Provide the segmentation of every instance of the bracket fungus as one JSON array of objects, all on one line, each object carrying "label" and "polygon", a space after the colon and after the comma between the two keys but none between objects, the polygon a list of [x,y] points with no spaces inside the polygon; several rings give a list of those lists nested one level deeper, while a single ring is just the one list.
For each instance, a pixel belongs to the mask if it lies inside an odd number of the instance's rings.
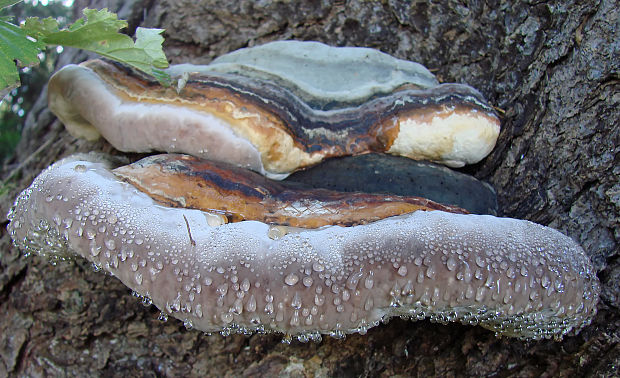
[{"label": "bracket fungus", "polygon": [[492,150],[499,134],[499,119],[477,90],[463,84],[439,84],[430,72],[417,63],[403,61],[368,48],[336,48],[313,42],[284,41],[249,49],[243,49],[220,58],[207,66],[184,65],[171,67],[168,72],[183,85],[176,88],[162,86],[153,79],[119,65],[99,60],[64,67],[51,78],[48,91],[50,108],[74,136],[95,139],[101,135],[119,151],[145,152],[156,151],[187,153],[198,157],[230,162],[251,169],[275,179],[282,179],[296,170],[316,164],[329,157],[380,152],[439,162],[455,167],[478,162]]},{"label": "bracket fungus", "polygon": [[227,222],[220,214],[198,210],[163,206],[146,194],[117,177],[106,163],[89,157],[76,156],[56,163],[39,175],[30,187],[19,196],[10,215],[9,231],[18,248],[56,259],[78,254],[118,278],[137,293],[148,298],[161,310],[204,332],[281,332],[303,340],[318,339],[322,333],[338,336],[354,332],[362,332],[393,316],[477,324],[503,335],[526,338],[559,337],[588,323],[598,299],[599,284],[592,266],[583,250],[571,239],[552,229],[528,221],[440,211],[418,211],[350,227],[332,225],[311,229],[296,229],[254,221]]},{"label": "bracket fungus", "polygon": [[[204,67],[181,65],[170,70],[181,78],[178,91],[160,86],[149,78],[108,62],[94,61],[65,67],[50,80],[49,105],[73,134],[93,139],[101,134],[118,150],[140,152],[159,150],[193,155],[155,155],[119,168],[98,154],[77,155],[61,160],[42,172],[18,197],[9,214],[9,233],[18,248],[55,260],[81,256],[112,275],[162,311],[201,331],[223,333],[282,332],[286,340],[319,340],[324,333],[338,337],[354,332],[365,333],[368,329],[395,316],[477,324],[503,335],[526,339],[559,338],[588,324],[596,310],[600,288],[594,269],[582,247],[560,232],[528,221],[471,214],[455,206],[439,204],[423,198],[383,194],[339,193],[322,189],[311,191],[264,178],[242,168],[249,168],[277,180],[329,157],[381,152],[437,161],[454,166],[480,161],[493,147],[500,127],[496,115],[473,88],[454,84],[439,85],[431,74],[418,64],[402,61],[369,49],[329,47],[318,43],[280,42],[229,54]],[[208,161],[203,158],[228,162],[243,169]]]}]

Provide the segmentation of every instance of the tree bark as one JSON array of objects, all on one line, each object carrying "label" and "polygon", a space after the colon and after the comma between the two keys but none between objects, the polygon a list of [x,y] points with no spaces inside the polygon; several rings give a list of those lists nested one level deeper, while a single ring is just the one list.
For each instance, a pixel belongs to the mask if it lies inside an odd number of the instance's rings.
[{"label": "tree bark", "polygon": [[[463,170],[495,185],[502,215],[527,219],[553,227],[577,240],[592,259],[602,283],[601,300],[593,324],[559,342],[548,340],[529,342],[497,337],[480,327],[395,320],[372,329],[365,335],[351,335],[342,341],[326,337],[321,342],[282,344],[280,335],[214,336],[187,329],[177,320],[157,321],[157,309],[143,307],[118,280],[95,271],[82,260],[51,266],[38,256],[26,257],[12,246],[4,226],[0,233],[0,376],[238,376],[329,376],[509,376],[616,376],[620,365],[619,327],[620,149],[620,35],[620,6],[616,0],[519,1],[489,0],[452,1],[433,3],[390,0],[378,2],[358,0],[326,1],[210,1],[140,0],[125,2],[86,0],[76,2],[76,8],[87,6],[115,10],[130,23],[129,34],[138,26],[166,28],[165,50],[172,62],[207,63],[217,56],[236,49],[282,39],[315,40],[338,46],[365,46],[426,65],[444,82],[463,82],[478,88],[501,113],[502,131],[496,147],[487,159]],[[116,153],[106,142],[90,143],[71,137],[47,109],[44,92],[26,120],[23,139],[15,160],[5,167],[0,219],[6,227],[6,213],[14,198],[46,166],[70,153],[97,150]],[[85,53],[66,50],[58,65],[85,60]]]}]

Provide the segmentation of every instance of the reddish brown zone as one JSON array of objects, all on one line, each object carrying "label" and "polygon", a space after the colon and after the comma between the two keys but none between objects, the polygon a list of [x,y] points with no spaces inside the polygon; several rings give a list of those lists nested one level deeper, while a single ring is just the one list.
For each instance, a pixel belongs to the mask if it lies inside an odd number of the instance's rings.
[{"label": "reddish brown zone", "polygon": [[348,226],[376,221],[387,217],[408,213],[419,210],[439,210],[457,213],[467,213],[465,209],[439,204],[425,198],[363,193],[346,193],[320,189],[305,189],[274,182],[250,171],[225,164],[212,162],[185,155],[168,154],[148,157],[133,164],[115,169],[114,173],[150,196],[157,201],[169,206],[189,208],[225,214],[230,221],[255,220],[268,223],[306,228],[315,228],[327,225],[339,225]]}]

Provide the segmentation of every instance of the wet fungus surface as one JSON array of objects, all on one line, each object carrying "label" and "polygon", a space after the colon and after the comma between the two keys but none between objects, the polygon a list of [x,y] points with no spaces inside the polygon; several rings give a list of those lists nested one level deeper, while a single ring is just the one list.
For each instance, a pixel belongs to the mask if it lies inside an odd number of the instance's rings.
[{"label": "wet fungus surface", "polygon": [[243,332],[276,331],[305,338],[361,332],[392,316],[401,316],[478,324],[502,334],[530,338],[561,335],[585,324],[594,311],[599,288],[596,276],[583,250],[569,238],[552,229],[526,221],[488,216],[455,214],[441,211],[419,211],[352,227],[330,226],[287,233],[287,226],[275,226],[255,221],[228,223],[214,214],[197,210],[161,206],[150,197],[117,178],[103,162],[94,162],[88,157],[74,157],[58,162],[40,175],[29,189],[23,192],[11,214],[10,232],[17,245],[26,251],[56,259],[77,253],[118,278],[139,294],[150,298],[157,307],[203,331]]},{"label": "wet fungus surface", "polygon": [[[317,43],[280,42],[229,54],[204,67],[182,66],[170,69],[180,82],[179,88],[167,88],[122,67],[98,60],[64,68],[50,81],[50,107],[74,134],[92,139],[102,135],[121,151],[150,151],[183,152],[194,156],[171,154],[152,156],[119,168],[99,154],[77,155],[61,160],[44,171],[20,194],[9,214],[9,233],[19,249],[57,261],[79,255],[115,277],[162,311],[201,331],[223,333],[279,332],[302,341],[319,340],[324,333],[337,337],[366,330],[394,316],[481,325],[500,334],[528,339],[559,338],[588,324],[596,309],[600,288],[594,269],[582,247],[560,232],[528,221],[471,214],[459,207],[418,197],[387,194],[346,193],[275,182],[251,172],[247,168],[277,179],[329,157],[381,152],[436,161],[455,166],[478,161],[491,151],[499,131],[499,120],[477,91],[463,85],[439,84],[425,68],[369,49],[332,48]],[[351,66],[358,63],[363,79],[328,80]],[[307,72],[296,75],[288,67],[299,59],[299,51],[308,51]],[[96,100],[96,107],[86,108],[81,103]],[[234,166],[205,160],[226,161]]]}]

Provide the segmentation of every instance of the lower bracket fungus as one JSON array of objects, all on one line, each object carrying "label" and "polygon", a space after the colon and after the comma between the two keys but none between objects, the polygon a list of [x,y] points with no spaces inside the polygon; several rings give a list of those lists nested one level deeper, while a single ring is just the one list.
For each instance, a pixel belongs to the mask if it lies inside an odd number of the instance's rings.
[{"label": "lower bracket fungus", "polygon": [[416,211],[348,227],[334,225],[305,229],[251,220],[228,222],[219,212],[163,206],[148,195],[118,177],[106,161],[89,155],[71,157],[56,163],[41,173],[17,199],[10,213],[8,230],[16,245],[25,251],[56,259],[80,255],[115,277],[163,311],[181,320],[188,326],[207,332],[231,333],[280,332],[303,341],[320,339],[322,333],[338,337],[355,332],[364,333],[370,328],[395,316],[479,325],[503,335],[528,339],[559,338],[588,324],[596,309],[599,291],[598,279],[586,254],[572,239],[552,229],[528,221],[440,211]]}]

